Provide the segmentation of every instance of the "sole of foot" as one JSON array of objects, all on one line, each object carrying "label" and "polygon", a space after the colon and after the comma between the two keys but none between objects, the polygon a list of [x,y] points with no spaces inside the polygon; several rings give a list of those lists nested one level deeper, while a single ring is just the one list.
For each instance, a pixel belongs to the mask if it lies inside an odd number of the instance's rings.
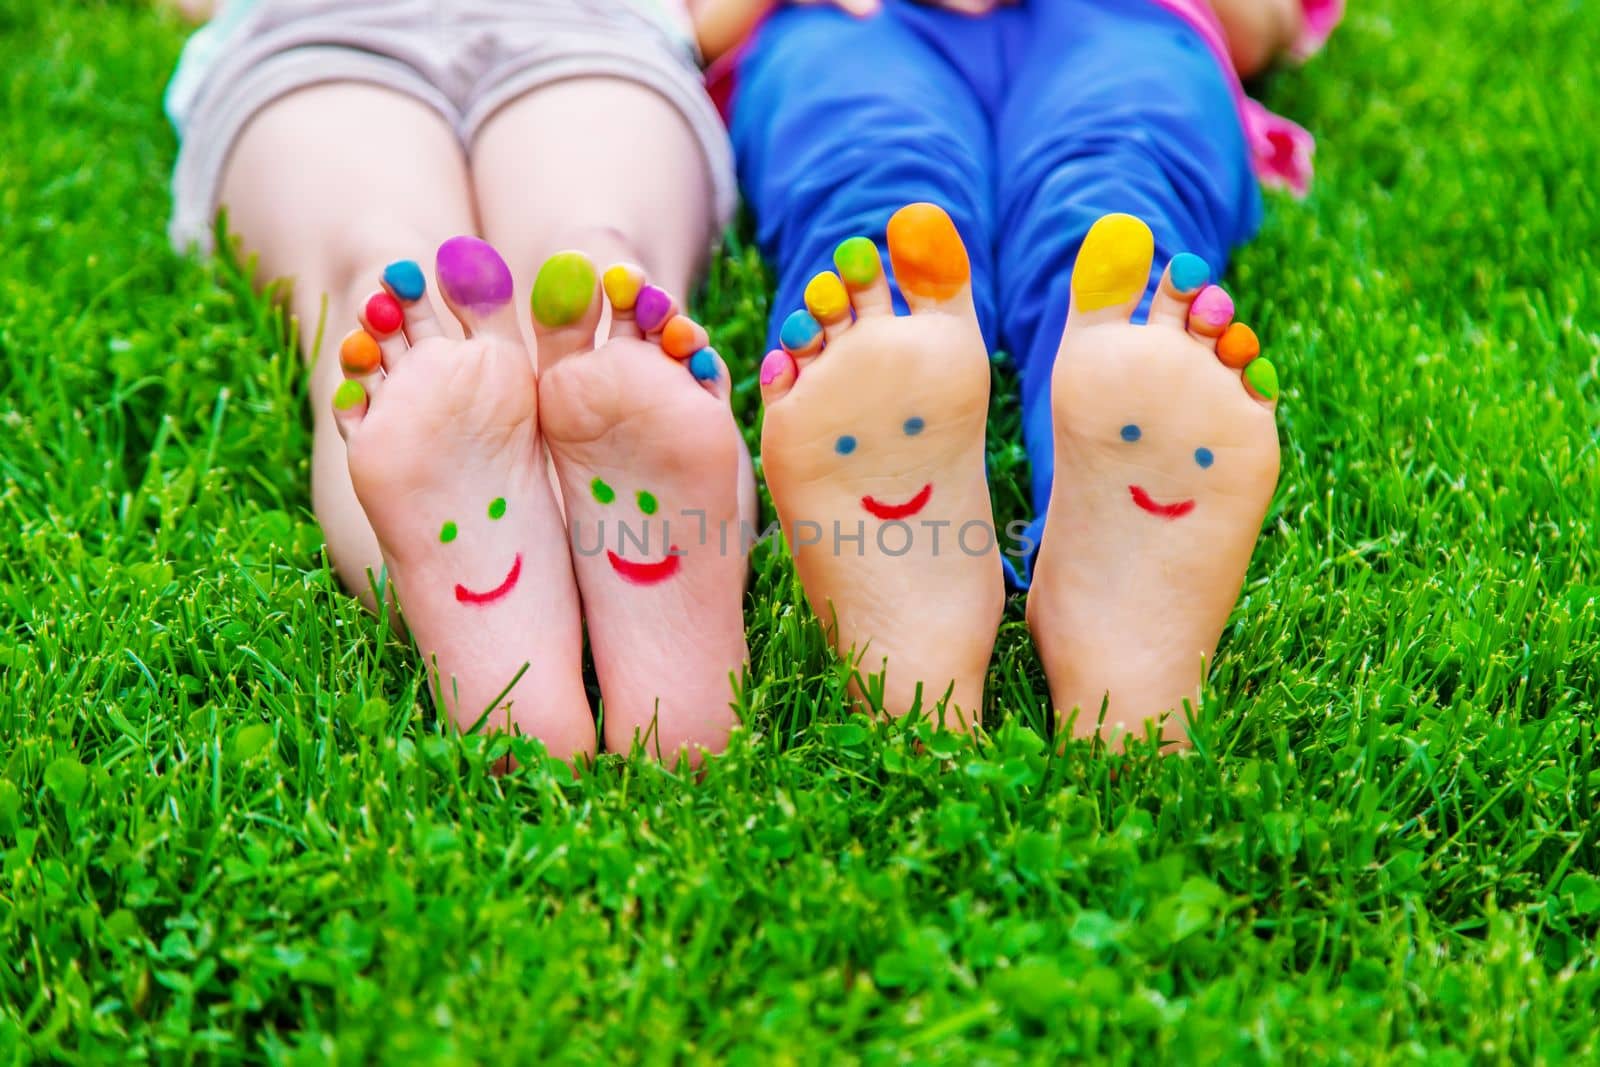
[{"label": "sole of foot", "polygon": [[888,225],[887,244],[893,271],[912,313],[896,316],[878,247],[863,236],[844,241],[835,254],[836,271],[819,274],[806,289],[806,310],[796,311],[781,329],[782,348],[767,355],[760,373],[766,412],[762,443],[764,471],[808,599],[838,652],[856,663],[855,695],[894,717],[916,708],[956,730],[976,726],[982,717],[984,680],[1003,608],[1004,580],[985,470],[984,446],[991,371],[972,301],[968,255],[948,215],[931,204],[915,204],[898,211]]},{"label": "sole of foot", "polygon": [[462,341],[444,336],[421,268],[414,260],[390,264],[339,354],[346,378],[334,396],[334,408],[356,494],[376,534],[400,611],[426,663],[439,704],[460,727],[510,730],[541,739],[552,755],[573,761],[593,754],[596,733],[581,674],[582,645],[578,595],[560,512],[549,482],[538,420],[538,381],[511,310],[512,275],[493,247],[473,237],[457,237],[437,249],[438,291],[466,333]]},{"label": "sole of foot", "polygon": [[1072,305],[1052,376],[1056,479],[1028,602],[1028,621],[1047,674],[1057,715],[1074,718],[1078,737],[1096,734],[1104,705],[1103,738],[1121,744],[1130,735],[1142,737],[1147,720],[1160,719],[1163,740],[1186,745],[1185,704],[1197,710],[1206,669],[1239,591],[1278,477],[1277,374],[1248,326],[1232,322],[1233,300],[1209,282],[1208,264],[1187,252],[1174,257],[1162,276],[1146,325],[1130,321],[1147,288],[1154,242],[1146,224],[1128,215],[1109,215],[1096,222],[1082,246],[1072,278]]},{"label": "sole of foot", "polygon": [[[723,751],[736,720],[732,703],[747,656],[743,611],[748,535],[741,523],[741,481],[749,479],[743,443],[729,407],[730,374],[702,327],[677,312],[677,303],[630,264],[612,266],[601,276],[582,253],[564,251],[544,263],[533,286],[532,303],[541,370],[541,422],[562,489],[590,641],[601,688],[606,747],[624,753],[638,742],[651,755],[670,763]],[[611,337],[596,346],[603,291],[612,308]]]}]

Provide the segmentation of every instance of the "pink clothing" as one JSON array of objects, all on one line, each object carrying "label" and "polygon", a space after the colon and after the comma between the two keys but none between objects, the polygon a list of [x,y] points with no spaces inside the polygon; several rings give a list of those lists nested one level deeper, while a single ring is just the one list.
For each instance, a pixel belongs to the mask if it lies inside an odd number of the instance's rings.
[{"label": "pink clothing", "polygon": [[[1241,122],[1253,154],[1256,172],[1265,186],[1286,188],[1303,197],[1309,189],[1315,143],[1311,134],[1295,122],[1275,114],[1246,94],[1231,60],[1220,20],[1207,0],[1153,0],[1193,24],[1230,77]],[[1344,0],[1301,0],[1305,28],[1292,53],[1303,60],[1318,50],[1343,16]]]}]

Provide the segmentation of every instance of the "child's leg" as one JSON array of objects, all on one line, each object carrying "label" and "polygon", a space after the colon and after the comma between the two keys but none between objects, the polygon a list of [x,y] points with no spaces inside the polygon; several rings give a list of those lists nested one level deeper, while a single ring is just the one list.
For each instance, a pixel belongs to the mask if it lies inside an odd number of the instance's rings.
[{"label": "child's leg", "polygon": [[942,29],[952,40],[964,38],[980,49],[989,46],[989,22],[935,11],[901,11],[898,5],[861,20],[827,6],[779,9],[761,29],[740,69],[731,127],[742,190],[755,215],[761,249],[778,272],[769,344],[776,345],[784,317],[803,305],[804,288],[816,272],[832,268],[834,248],[847,237],[866,236],[883,250],[888,220],[897,209],[914,202],[936,203],[950,214],[970,256],[973,294],[980,322],[988,332],[993,320],[995,205],[991,123],[972,85],[942,52],[933,34]]},{"label": "child's leg", "polygon": [[[1270,407],[1243,386],[1239,370],[1248,355],[1238,334],[1219,362],[1216,326],[1198,318],[1186,333],[1190,306],[1206,277],[1220,272],[1230,249],[1253,232],[1260,214],[1259,194],[1223,74],[1189,26],[1144,0],[1064,0],[1033,8],[1041,49],[1020,70],[1000,131],[1003,216],[1012,222],[1000,241],[1004,328],[1022,376],[1025,441],[1032,461],[1036,505],[1049,508],[1030,598],[1030,619],[1060,714],[1079,709],[1078,731],[1091,733],[1109,693],[1108,725],[1135,732],[1145,718],[1176,710],[1167,736],[1182,738],[1182,703],[1197,700],[1201,675],[1239,588],[1277,472],[1277,448]],[[1127,316],[1147,303],[1163,268],[1182,251],[1145,327],[1131,327]],[[1155,233],[1125,219],[1102,224],[1091,244],[1084,241],[1101,216],[1119,212],[1145,220]],[[1217,311],[1223,299],[1218,291],[1195,309]]]},{"label": "child's leg", "polygon": [[[729,407],[731,381],[724,365],[686,319],[671,331],[642,295],[635,310],[632,287],[644,279],[683,307],[711,246],[717,214],[711,155],[683,111],[704,101],[678,101],[620,77],[565,80],[534,90],[496,112],[474,139],[471,166],[486,234],[516,265],[519,321],[538,332],[541,426],[561,482],[587,626],[603,698],[607,749],[626,752],[637,738],[652,754],[671,760],[681,751],[721,751],[733,724],[731,684],[746,660],[743,595],[747,565],[739,521],[754,522],[756,497],[752,466]],[[620,289],[614,275],[608,291],[623,306],[617,339],[595,349],[600,310],[598,274],[621,262],[643,269]],[[662,343],[681,358],[663,356]]]},{"label": "child's leg", "polygon": [[[518,277],[519,305],[526,308],[536,270],[550,255],[563,250],[581,250],[602,267],[619,262],[637,263],[655,284],[685,301],[707,259],[715,229],[713,182],[705,155],[684,117],[664,97],[638,84],[614,78],[586,78],[558,82],[531,93],[502,109],[482,127],[471,149],[472,174],[485,236],[504,252]],[[582,146],[562,153],[543,151],[546,145]]]},{"label": "child's leg", "polygon": [[[1003,603],[1003,580],[983,468],[989,370],[979,322],[992,319],[992,183],[989,123],[973,85],[947,53],[965,43],[981,50],[992,34],[990,23],[895,5],[864,21],[822,7],[784,9],[767,22],[742,68],[732,127],[743,186],[757,217],[762,246],[779,271],[772,336],[784,346],[763,363],[763,467],[809,600],[840,654],[856,656],[862,676],[884,675],[880,706],[892,716],[942,706],[948,726],[973,725],[982,715],[984,680]],[[895,316],[881,257],[886,246],[912,314]]]},{"label": "child's leg", "polygon": [[[314,365],[311,391],[316,417],[313,499],[342,578],[359,592],[385,565],[441,704],[459,725],[519,730],[542,739],[554,755],[568,758],[594,751],[594,728],[582,682],[578,601],[565,536],[537,443],[537,402],[530,357],[498,286],[479,284],[505,270],[483,242],[455,237],[476,230],[464,158],[454,131],[431,110],[394,91],[336,82],[302,90],[277,100],[253,119],[234,145],[222,186],[222,201],[247,253],[259,256],[264,278],[293,278],[293,305]],[[355,325],[382,278],[404,297],[403,328],[378,323],[383,368],[341,385],[341,338]],[[431,261],[437,247],[440,291],[472,339],[445,339],[426,293],[428,272],[388,273],[395,261]]]}]

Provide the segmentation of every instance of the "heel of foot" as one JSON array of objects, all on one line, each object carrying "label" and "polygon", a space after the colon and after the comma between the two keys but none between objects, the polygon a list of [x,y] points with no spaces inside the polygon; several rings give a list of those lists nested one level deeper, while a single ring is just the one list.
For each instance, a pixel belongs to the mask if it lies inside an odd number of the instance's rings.
[{"label": "heel of foot", "polygon": [[568,326],[580,320],[594,302],[597,277],[593,264],[581,252],[565,251],[550,257],[540,268],[532,288],[531,307],[535,320],[542,326],[553,329]]},{"label": "heel of foot", "polygon": [[970,263],[966,249],[949,215],[934,204],[920,203],[901,208],[891,219],[888,226],[888,242],[895,278],[903,290],[934,300],[947,300],[957,295],[970,281]]},{"label": "heel of foot", "polygon": [[1153,233],[1142,220],[1127,214],[1111,214],[1102,217],[1092,226],[1081,247],[1073,273],[1072,288],[1076,308],[1081,311],[1094,311],[1129,303],[1141,296],[1147,286],[1154,253]]}]

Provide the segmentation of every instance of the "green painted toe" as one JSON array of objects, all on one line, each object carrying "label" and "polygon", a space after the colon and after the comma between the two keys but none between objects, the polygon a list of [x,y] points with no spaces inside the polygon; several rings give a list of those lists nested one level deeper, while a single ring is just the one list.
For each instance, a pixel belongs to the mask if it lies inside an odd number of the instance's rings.
[{"label": "green painted toe", "polygon": [[881,271],[881,261],[877,247],[869,238],[859,236],[850,238],[840,244],[834,253],[834,261],[840,277],[852,288],[862,288],[876,281]]},{"label": "green painted toe", "polygon": [[564,327],[579,321],[589,308],[594,298],[597,275],[592,263],[580,252],[562,252],[553,256],[541,267],[533,286],[531,302],[533,315],[539,324],[548,328]]},{"label": "green painted toe", "polygon": [[1267,358],[1258,358],[1251,361],[1243,371],[1244,380],[1253,392],[1265,400],[1276,401],[1279,394],[1279,380],[1277,370]]}]

